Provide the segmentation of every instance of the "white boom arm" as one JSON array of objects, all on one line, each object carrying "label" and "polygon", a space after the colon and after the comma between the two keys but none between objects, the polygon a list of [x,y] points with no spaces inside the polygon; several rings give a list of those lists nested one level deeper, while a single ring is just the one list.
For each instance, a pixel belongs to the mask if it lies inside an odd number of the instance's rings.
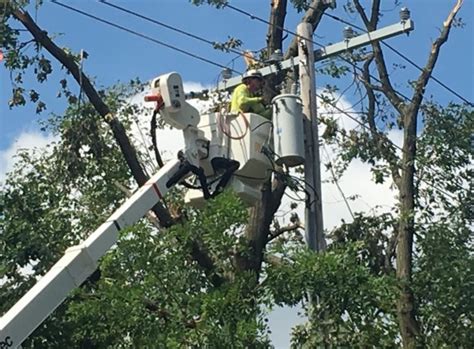
[{"label": "white boom arm", "polygon": [[[198,111],[186,101],[181,77],[176,73],[169,73],[153,80],[151,87],[152,95],[145,98],[149,101],[154,101],[158,104],[154,112],[159,112],[163,120],[170,125],[183,131],[185,147],[176,160],[168,163],[130,198],[104,223],[82,243],[66,250],[65,254],[0,320],[0,349],[19,346],[64,300],[70,291],[79,286],[97,269],[98,261],[117,241],[120,230],[133,224],[161,199],[171,187],[190,175],[199,180],[202,192],[199,196],[191,197],[190,203],[211,198],[218,194],[224,187],[231,185],[242,198],[251,203],[259,199],[260,192],[257,186],[267,178],[271,165],[267,157],[260,151],[267,139],[270,130],[269,121],[258,115],[252,114],[226,119],[216,114],[204,115],[202,119]],[[231,136],[232,132],[237,133],[239,137]],[[230,178],[235,174],[240,179]]]},{"label": "white boom arm", "polygon": [[173,160],[168,163],[118,209],[93,233],[82,243],[67,249],[63,257],[35,284],[0,320],[0,348],[17,347],[61,304],[71,290],[81,285],[97,268],[99,259],[117,242],[120,230],[133,224],[145,215],[147,211],[160,201],[169,189],[166,184],[177,171],[180,165],[180,160]]}]

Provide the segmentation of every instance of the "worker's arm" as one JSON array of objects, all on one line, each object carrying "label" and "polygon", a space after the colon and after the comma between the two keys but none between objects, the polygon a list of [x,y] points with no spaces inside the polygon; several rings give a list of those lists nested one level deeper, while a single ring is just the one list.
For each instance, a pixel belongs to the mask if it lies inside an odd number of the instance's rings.
[{"label": "worker's arm", "polygon": [[272,116],[272,109],[268,107],[267,107],[262,103],[257,103],[253,106],[252,107],[252,112],[253,112],[260,115],[265,118],[271,120]]},{"label": "worker's arm", "polygon": [[247,112],[248,110],[258,108],[258,104],[262,105],[263,97],[251,97],[246,86],[244,85],[240,85],[234,90],[232,98],[231,108],[231,112],[236,113],[241,112],[239,111]]}]

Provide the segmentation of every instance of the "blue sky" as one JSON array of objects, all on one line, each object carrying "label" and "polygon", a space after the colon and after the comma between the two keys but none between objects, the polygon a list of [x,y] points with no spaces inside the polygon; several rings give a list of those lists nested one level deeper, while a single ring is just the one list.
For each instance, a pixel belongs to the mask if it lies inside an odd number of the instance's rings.
[{"label": "blue sky", "polygon": [[[193,82],[208,86],[214,84],[221,69],[82,16],[46,1],[39,11],[29,10],[40,26],[51,34],[58,33],[54,41],[60,46],[66,46],[77,52],[82,48],[90,54],[83,66],[87,76],[94,77],[98,87],[108,86],[118,81],[125,82],[138,76],[143,82],[170,71],[178,71],[186,82]],[[195,7],[186,0],[161,0],[109,1],[212,41],[226,41],[229,35],[243,41],[245,49],[257,50],[265,46],[266,24],[254,20],[228,9],[218,10],[208,6]],[[0,62],[0,156],[0,161],[8,161],[14,142],[29,146],[39,143],[43,140],[37,121],[52,112],[60,114],[64,107],[64,102],[56,98],[59,87],[58,81],[66,75],[56,64],[53,68],[55,72],[47,82],[41,85],[35,82],[31,75],[25,79],[25,89],[38,88],[49,109],[39,116],[34,113],[34,108],[28,106],[10,110],[7,105],[11,90],[10,75]],[[473,1],[466,0],[460,14],[467,25],[462,29],[454,28],[451,32],[449,40],[444,46],[433,75],[469,100],[474,101],[473,83],[474,69],[473,41],[474,37]],[[421,66],[425,65],[432,41],[437,38],[441,26],[455,1],[451,0],[408,0],[400,3],[409,8],[415,24],[415,30],[409,36],[403,35],[386,41]],[[228,54],[214,50],[208,45],[123,13],[91,0],[63,1],[82,10],[224,65],[238,56],[234,53]],[[288,347],[288,326],[296,321],[295,312],[280,309],[273,318],[273,338],[278,347]],[[345,25],[325,16],[314,40],[324,45],[342,40],[342,31]],[[390,64],[404,64],[408,68],[392,76],[396,88],[410,96],[406,81],[418,78],[419,72],[401,59],[386,51],[386,57]],[[268,16],[269,0],[232,0],[231,4],[266,20]],[[431,80],[427,89],[427,95],[444,104],[460,100]],[[398,9],[394,9],[393,1],[385,0],[380,27],[399,22]],[[330,13],[361,26],[356,15],[348,15],[341,9],[346,0],[338,0],[338,9]],[[285,27],[294,32],[302,14],[289,10]],[[317,76],[317,86],[338,82]],[[236,58],[233,68],[243,71],[244,65],[241,58]],[[353,178],[371,177],[361,167]],[[381,198],[380,188],[375,188],[372,196]],[[290,34],[284,44],[288,45],[292,38]],[[14,27],[21,28],[20,24],[12,22]],[[75,92],[80,89],[71,84]],[[348,182],[346,188],[355,187]]]},{"label": "blue sky", "polygon": [[[36,17],[39,25],[50,33],[61,34],[54,40],[61,46],[66,46],[77,52],[84,48],[90,55],[84,64],[85,73],[96,78],[96,84],[106,86],[118,81],[126,81],[136,77],[146,80],[170,71],[178,71],[185,81],[199,82],[206,85],[214,84],[220,69],[216,67],[69,11],[46,0],[38,12],[30,9],[31,14]],[[230,36],[241,39],[246,49],[257,50],[265,46],[266,25],[229,9],[218,10],[208,6],[193,7],[187,0],[133,1],[115,1],[115,3],[212,41],[224,41]],[[453,29],[448,42],[443,48],[434,75],[469,100],[474,100],[473,85],[473,54],[474,22],[470,14],[474,13],[473,1],[466,1],[460,15],[466,23],[466,27]],[[54,75],[45,84],[39,85],[30,77],[26,79],[26,88],[36,87],[41,93],[49,108],[40,116],[35,115],[31,107],[21,107],[10,110],[7,105],[11,89],[9,72],[0,64],[1,81],[0,92],[0,127],[3,135],[0,141],[0,151],[7,149],[22,132],[38,130],[36,120],[47,117],[49,112],[61,113],[65,105],[55,97],[59,87],[57,81],[66,74],[56,66]],[[416,29],[408,37],[404,35],[386,41],[423,67],[432,41],[436,38],[441,25],[455,1],[451,0],[411,0],[400,3],[410,8]],[[73,1],[63,0],[68,4],[100,17],[125,26],[144,34],[225,65],[237,56],[233,53],[228,54],[213,50],[211,46],[123,13],[92,0]],[[325,16],[314,40],[322,44],[340,41],[343,24]],[[269,2],[265,0],[233,0],[231,4],[266,20],[268,16]],[[397,74],[397,88],[409,95],[406,85],[406,79],[415,79],[418,75],[417,71],[407,63],[387,52],[386,56],[391,63],[401,63],[407,65],[406,71]],[[428,93],[442,103],[458,99],[432,81],[428,87]],[[393,1],[386,1],[381,26],[398,22],[398,9],[393,10]],[[301,15],[290,10],[287,16],[286,28],[294,32]],[[352,22],[357,19],[356,15],[346,15],[342,9],[343,1],[338,0],[339,8],[331,13]],[[243,71],[243,61],[238,58],[235,62],[235,69]],[[292,39],[290,34],[285,42],[286,46]],[[22,27],[15,23],[15,27]]]}]

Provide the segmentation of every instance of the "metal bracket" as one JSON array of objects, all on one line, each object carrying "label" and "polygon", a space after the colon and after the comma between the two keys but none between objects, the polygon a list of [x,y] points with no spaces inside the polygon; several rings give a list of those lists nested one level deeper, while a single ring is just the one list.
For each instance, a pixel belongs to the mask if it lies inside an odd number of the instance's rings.
[{"label": "metal bracket", "polygon": [[[348,50],[359,48],[372,42],[389,38],[400,34],[407,33],[414,30],[414,22],[410,19],[408,19],[383,28],[336,43],[314,51],[315,61],[320,61],[342,53]],[[300,62],[299,61],[298,57],[292,57],[280,63],[280,68],[273,64],[257,70],[264,76],[277,73],[280,71],[290,69]],[[218,83],[216,90],[230,90],[241,83],[242,76],[240,75]]]}]

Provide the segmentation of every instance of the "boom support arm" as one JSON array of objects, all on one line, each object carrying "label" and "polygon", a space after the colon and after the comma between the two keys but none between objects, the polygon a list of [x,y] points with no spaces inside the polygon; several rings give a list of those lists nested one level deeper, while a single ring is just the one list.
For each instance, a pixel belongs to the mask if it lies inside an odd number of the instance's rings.
[{"label": "boom support arm", "polygon": [[143,186],[110,216],[108,220],[104,223],[82,243],[67,249],[63,257],[0,319],[0,348],[18,347],[64,300],[70,291],[79,286],[95,271],[98,265],[98,261],[117,241],[120,230],[133,224],[143,217],[149,209],[162,199],[169,189],[167,184],[178,171],[180,164],[180,160],[172,160],[161,169]]}]

